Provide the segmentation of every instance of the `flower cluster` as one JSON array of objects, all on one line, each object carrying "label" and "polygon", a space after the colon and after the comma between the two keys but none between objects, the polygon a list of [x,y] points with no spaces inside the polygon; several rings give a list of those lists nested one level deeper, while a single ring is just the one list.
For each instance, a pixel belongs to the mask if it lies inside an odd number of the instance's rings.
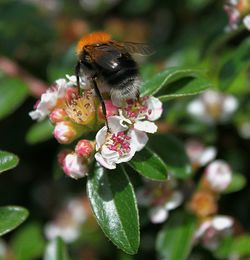
[{"label": "flower cluster", "polygon": [[199,218],[200,224],[195,234],[194,238],[196,242],[200,241],[205,247],[211,250],[216,249],[218,245],[220,240],[224,237],[228,235],[232,232],[233,222],[232,217],[216,215],[218,211],[218,201],[220,193],[226,190],[232,181],[232,171],[229,165],[224,161],[220,160],[216,160],[212,162],[205,168],[204,173],[200,181],[198,190],[194,192],[189,202],[188,206],[191,211]]},{"label": "flower cluster", "polygon": [[53,239],[58,236],[62,237],[65,242],[71,243],[78,239],[81,233],[80,230],[81,226],[85,223],[90,214],[90,210],[89,206],[85,197],[81,198],[73,198],[68,201],[58,212],[54,220],[49,222],[45,226],[45,234],[48,239]]},{"label": "flower cluster", "polygon": [[201,94],[198,98],[194,99],[190,104],[189,102],[187,109],[188,113],[202,122],[209,124],[214,124],[218,122],[222,123],[228,120],[233,113],[234,113],[238,106],[238,101],[234,96],[230,95],[225,95],[213,90],[207,90]]},{"label": "flower cluster", "polygon": [[167,220],[170,211],[175,209],[182,204],[183,200],[183,196],[182,192],[176,189],[175,184],[173,180],[169,180],[161,183],[157,182],[152,182],[146,181],[144,187],[137,191],[137,197],[139,205],[143,207],[149,207],[149,217],[152,223],[156,224],[161,223]]},{"label": "flower cluster", "polygon": [[250,30],[250,2],[247,0],[230,0],[225,4],[224,9],[228,15],[229,20],[229,24],[227,28],[225,29],[229,31],[237,29],[240,22],[243,21],[243,23],[248,30]]},{"label": "flower cluster", "polygon": [[199,242],[200,241],[204,247],[208,249],[213,251],[214,250],[219,246],[219,242],[225,237],[231,235],[233,231],[233,226],[234,222],[232,218],[228,216],[218,215],[216,215],[201,222],[198,228],[195,233],[195,242]]},{"label": "flower cluster", "polygon": [[201,218],[205,218],[214,214],[217,213],[217,205],[218,195],[222,192],[226,190],[230,184],[232,180],[232,171],[229,165],[224,161],[220,160],[216,160],[212,162],[205,168],[204,173],[200,181],[199,189],[193,195],[189,204],[189,208],[198,216]]},{"label": "flower cluster", "polygon": [[217,152],[216,148],[212,146],[206,147],[205,148],[204,144],[199,141],[195,139],[191,139],[187,141],[185,146],[186,150],[186,152],[189,158],[193,168],[194,169],[205,166],[208,163],[215,159]]},{"label": "flower cluster", "polygon": [[[136,100],[125,100],[124,105],[120,107],[115,106],[111,100],[105,100],[105,105],[107,112],[108,127],[107,124],[101,128],[105,120],[100,103],[91,87],[89,82],[83,78],[81,82],[81,94],[76,87],[76,80],[75,76],[66,76],[68,80],[62,79],[57,80],[54,85],[43,94],[37,103],[34,111],[30,112],[31,119],[42,120],[48,116],[54,126],[54,136],[60,144],[69,144],[78,139],[78,142],[74,150],[65,150],[60,153],[58,157],[59,162],[65,173],[69,176],[76,179],[80,178],[88,174],[88,165],[94,158],[104,167],[110,169],[115,169],[117,164],[131,160],[135,153],[143,149],[148,140],[147,133],[154,133],[158,130],[154,121],[160,118],[162,111],[162,104],[157,98],[150,96],[141,97]],[[92,131],[98,131],[95,140],[91,140],[79,139],[86,134]]]}]

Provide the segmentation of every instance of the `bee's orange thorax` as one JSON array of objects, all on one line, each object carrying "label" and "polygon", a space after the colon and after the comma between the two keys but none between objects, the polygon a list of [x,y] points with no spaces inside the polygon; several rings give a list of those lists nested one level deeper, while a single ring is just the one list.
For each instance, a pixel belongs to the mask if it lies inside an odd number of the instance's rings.
[{"label": "bee's orange thorax", "polygon": [[93,33],[92,33],[82,37],[79,41],[77,45],[76,50],[77,55],[81,55],[80,54],[85,46],[89,45],[98,44],[108,43],[111,39],[111,37],[108,33],[104,32],[95,32]]}]

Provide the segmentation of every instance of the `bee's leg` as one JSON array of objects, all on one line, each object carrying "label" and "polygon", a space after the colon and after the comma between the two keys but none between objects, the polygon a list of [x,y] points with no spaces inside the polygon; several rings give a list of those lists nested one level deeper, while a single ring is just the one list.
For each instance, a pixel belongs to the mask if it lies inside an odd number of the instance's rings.
[{"label": "bee's leg", "polygon": [[140,92],[138,90],[136,96],[136,101],[139,102],[140,102]]},{"label": "bee's leg", "polygon": [[80,75],[81,63],[78,61],[75,67],[75,74],[77,82],[77,86],[79,94],[81,94],[80,81]]},{"label": "bee's leg", "polygon": [[107,131],[110,132],[110,129],[108,124],[107,115],[106,108],[103,97],[102,96],[99,90],[97,84],[95,75],[94,77],[93,75],[92,80],[95,92],[101,103],[102,109],[102,111],[104,115],[107,128]]}]

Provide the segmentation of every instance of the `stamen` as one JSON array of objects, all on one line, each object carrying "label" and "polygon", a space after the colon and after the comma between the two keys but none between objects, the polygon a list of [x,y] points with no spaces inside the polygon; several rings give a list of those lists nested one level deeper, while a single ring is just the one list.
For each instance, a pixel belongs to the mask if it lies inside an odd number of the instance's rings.
[{"label": "stamen", "polygon": [[153,112],[151,111],[153,110],[148,110],[148,106],[144,104],[148,97],[143,97],[139,99],[141,100],[136,101],[132,100],[128,100],[126,101],[127,105],[124,109],[124,111],[129,118],[139,119],[143,119],[147,118],[147,115]]},{"label": "stamen", "polygon": [[123,132],[119,132],[117,133],[112,135],[109,140],[107,146],[110,150],[118,152],[119,156],[121,156],[125,155],[129,153],[131,149],[129,140],[132,138],[130,137]]},{"label": "stamen", "polygon": [[95,106],[93,100],[89,94],[82,96],[76,95],[77,94],[72,94],[72,99],[68,102],[65,103],[65,110],[69,117],[71,119],[75,122],[82,125],[86,125],[89,122],[93,115],[93,112],[95,112]]}]

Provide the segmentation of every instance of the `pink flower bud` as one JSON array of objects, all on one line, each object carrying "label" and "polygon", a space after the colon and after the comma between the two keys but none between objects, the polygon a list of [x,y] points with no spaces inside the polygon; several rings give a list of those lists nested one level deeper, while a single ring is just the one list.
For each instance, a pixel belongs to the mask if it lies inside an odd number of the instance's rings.
[{"label": "pink flower bud", "polygon": [[212,189],[217,192],[221,192],[225,190],[228,187],[232,180],[232,173],[231,169],[227,163],[221,160],[216,160],[208,165],[205,171],[205,179],[208,183],[211,188]]},{"label": "pink flower bud", "polygon": [[67,149],[60,151],[58,155],[57,156],[57,160],[60,166],[63,168],[64,162],[65,157],[70,153],[71,153],[71,150]]},{"label": "pink flower bud", "polygon": [[87,140],[80,140],[77,144],[75,148],[75,151],[77,155],[86,159],[90,158],[94,150],[94,142]]},{"label": "pink flower bud", "polygon": [[74,127],[73,123],[72,123],[69,121],[63,121],[57,123],[54,129],[54,136],[57,140],[59,143],[66,144],[71,143],[77,136],[77,132],[75,128]]},{"label": "pink flower bud", "polygon": [[[114,116],[112,115],[117,115],[118,113],[118,108],[115,106],[113,104],[111,100],[105,100],[105,104],[107,115],[107,117]],[[98,111],[98,116],[101,120],[105,120],[105,118],[103,114],[102,107],[100,104]]]},{"label": "pink flower bud", "polygon": [[67,114],[64,109],[61,108],[57,108],[55,109],[51,112],[49,116],[50,120],[53,124],[55,124],[59,122],[67,120],[68,117]]},{"label": "pink flower bud", "polygon": [[68,153],[64,159],[63,165],[63,169],[66,175],[72,178],[77,179],[84,177],[88,174],[88,167],[86,163],[84,163],[84,160],[75,153],[70,153],[69,155]]}]

